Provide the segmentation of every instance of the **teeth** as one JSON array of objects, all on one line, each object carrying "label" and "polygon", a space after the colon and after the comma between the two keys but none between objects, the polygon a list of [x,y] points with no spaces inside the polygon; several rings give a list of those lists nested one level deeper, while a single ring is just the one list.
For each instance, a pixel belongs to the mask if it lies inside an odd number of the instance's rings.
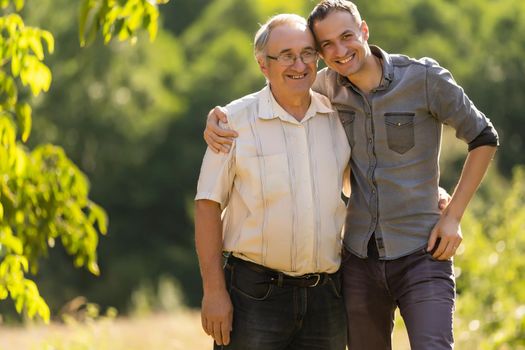
[{"label": "teeth", "polygon": [[345,59],[337,61],[340,63],[344,64],[348,62],[353,59],[354,55],[351,56]]},{"label": "teeth", "polygon": [[304,78],[305,75],[304,74],[302,75],[292,75],[291,78],[294,79],[300,79]]}]

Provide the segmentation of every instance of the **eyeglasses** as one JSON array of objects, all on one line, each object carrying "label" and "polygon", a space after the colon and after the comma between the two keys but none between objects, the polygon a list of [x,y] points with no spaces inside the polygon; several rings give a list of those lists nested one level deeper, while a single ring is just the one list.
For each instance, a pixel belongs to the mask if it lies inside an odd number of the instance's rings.
[{"label": "eyeglasses", "polygon": [[278,56],[273,56],[267,55],[266,57],[270,59],[275,60],[281,65],[285,67],[292,66],[296,61],[299,56],[304,64],[308,64],[312,63],[317,60],[318,56],[317,52],[313,50],[304,51],[298,56],[290,53],[282,53]]}]

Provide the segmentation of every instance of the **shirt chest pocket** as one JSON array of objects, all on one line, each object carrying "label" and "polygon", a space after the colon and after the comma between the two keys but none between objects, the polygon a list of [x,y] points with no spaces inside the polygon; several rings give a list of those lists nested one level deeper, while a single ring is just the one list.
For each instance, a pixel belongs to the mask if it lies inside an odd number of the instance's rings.
[{"label": "shirt chest pocket", "polygon": [[397,153],[404,154],[415,146],[414,123],[415,113],[411,112],[390,112],[384,114],[385,118],[385,123],[388,148]]},{"label": "shirt chest pocket", "polygon": [[264,201],[265,205],[269,205],[278,200],[290,195],[290,173],[288,163],[288,158],[286,153],[258,156],[237,156],[237,163],[238,175],[241,182],[241,192],[245,195],[249,195],[249,200],[260,201]]},{"label": "shirt chest pocket", "polygon": [[354,147],[355,142],[354,129],[355,111],[349,110],[343,108],[335,107],[337,108],[339,117],[342,124],[350,145],[352,147]]}]

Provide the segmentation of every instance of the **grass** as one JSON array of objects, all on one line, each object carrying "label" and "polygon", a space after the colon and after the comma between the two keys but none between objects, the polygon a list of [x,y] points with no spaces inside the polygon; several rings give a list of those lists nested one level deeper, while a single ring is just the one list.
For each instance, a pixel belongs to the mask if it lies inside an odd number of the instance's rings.
[{"label": "grass", "polygon": [[[175,313],[167,314],[155,314],[141,317],[121,318],[101,318],[84,322],[70,321],[65,324],[54,323],[48,326],[40,325],[28,325],[24,327],[0,327],[0,350],[180,350],[185,349],[200,350],[211,349],[211,339],[202,330],[200,324],[200,316],[198,311],[181,310]],[[394,350],[409,350],[408,342],[401,319],[397,317],[396,329],[394,335]]]}]

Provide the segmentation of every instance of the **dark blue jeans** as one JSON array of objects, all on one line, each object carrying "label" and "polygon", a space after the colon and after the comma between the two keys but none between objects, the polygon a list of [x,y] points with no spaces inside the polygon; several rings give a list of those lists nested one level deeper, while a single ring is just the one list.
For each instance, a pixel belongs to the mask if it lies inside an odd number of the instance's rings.
[{"label": "dark blue jeans", "polygon": [[220,346],[214,345],[214,349],[245,350],[344,350],[346,345],[346,319],[341,292],[341,285],[339,276],[328,279],[324,284],[313,287],[304,288],[292,286],[285,286],[279,287],[273,284],[264,283],[264,276],[257,272],[251,270],[239,263],[235,263],[225,270],[225,275],[234,310],[233,319],[233,327],[230,344],[226,346]]},{"label": "dark blue jeans", "polygon": [[412,350],[453,350],[453,317],[455,297],[455,283],[452,260],[440,261],[436,260],[423,249],[412,254],[393,260],[385,261],[374,258],[362,259],[348,252],[344,252],[342,266],[343,289],[348,319],[348,345],[351,350],[391,350],[391,334],[393,329],[395,308],[399,308],[407,329]]}]

